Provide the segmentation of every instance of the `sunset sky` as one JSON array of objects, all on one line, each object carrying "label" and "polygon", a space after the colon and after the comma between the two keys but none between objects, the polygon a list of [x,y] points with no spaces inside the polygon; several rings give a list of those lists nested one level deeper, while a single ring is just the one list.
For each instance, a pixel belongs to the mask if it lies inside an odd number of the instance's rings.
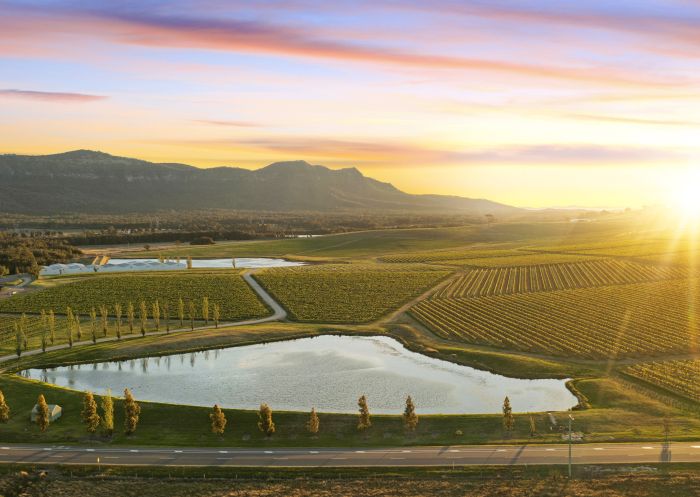
[{"label": "sunset sky", "polygon": [[0,153],[44,154],[83,148],[155,161],[181,162],[204,167],[224,165],[257,168],[275,161],[301,159],[335,168],[355,166],[364,173],[413,193],[441,193],[486,198],[521,206],[569,206],[632,207],[668,201],[700,165],[700,0],[520,1],[243,1],[201,0],[98,2],[44,1],[0,2]]}]

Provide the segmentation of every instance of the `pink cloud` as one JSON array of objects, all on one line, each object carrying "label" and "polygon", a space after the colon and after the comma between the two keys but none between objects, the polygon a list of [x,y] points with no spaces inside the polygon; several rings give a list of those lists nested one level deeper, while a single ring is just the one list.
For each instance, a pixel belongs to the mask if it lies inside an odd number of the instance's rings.
[{"label": "pink cloud", "polygon": [[104,96],[78,93],[56,92],[37,91],[13,89],[0,89],[0,97],[23,99],[56,102],[87,102],[103,100],[109,97]]}]

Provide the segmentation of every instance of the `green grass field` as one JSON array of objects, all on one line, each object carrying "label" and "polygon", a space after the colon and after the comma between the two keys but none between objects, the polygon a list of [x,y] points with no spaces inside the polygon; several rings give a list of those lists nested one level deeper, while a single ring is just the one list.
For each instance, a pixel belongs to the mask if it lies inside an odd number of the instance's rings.
[{"label": "green grass field", "polygon": [[271,269],[256,274],[255,278],[286,308],[294,320],[310,322],[343,323],[363,323],[375,320],[428,289],[450,273],[443,271],[416,268],[412,270],[408,268],[402,270],[395,267],[385,268],[380,265],[329,265],[325,266]]},{"label": "green grass field", "polygon": [[191,273],[137,273],[86,277],[67,284],[53,287],[0,301],[0,312],[22,312],[39,313],[42,309],[47,310],[51,309],[58,314],[65,314],[68,306],[85,317],[92,307],[98,309],[101,304],[109,307],[110,315],[114,315],[114,304],[120,303],[125,314],[129,301],[135,306],[138,314],[139,302],[146,301],[151,315],[151,304],[157,299],[161,305],[166,302],[169,304],[169,313],[172,318],[177,317],[178,299],[183,299],[187,316],[190,301],[195,304],[195,319],[202,318],[202,299],[208,296],[211,307],[216,303],[220,305],[222,319],[235,320],[268,316],[269,311],[250,288],[237,273],[196,271]]}]

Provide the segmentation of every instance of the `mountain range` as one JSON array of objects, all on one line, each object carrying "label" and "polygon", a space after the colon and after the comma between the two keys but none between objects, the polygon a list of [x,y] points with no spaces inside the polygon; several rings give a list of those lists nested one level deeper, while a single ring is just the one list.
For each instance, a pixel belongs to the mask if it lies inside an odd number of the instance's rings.
[{"label": "mountain range", "polygon": [[272,211],[378,211],[447,212],[475,215],[491,214],[498,216],[519,213],[520,209],[488,200],[439,195],[416,195],[403,192],[391,185],[365,176],[354,167],[336,170],[302,161],[278,162],[256,170],[233,167],[218,167],[203,169],[178,163],[155,163],[88,150],[79,150],[63,153],[39,156],[7,154],[0,156],[0,212],[35,214],[66,213],[76,212],[98,214],[159,211],[168,209],[183,210],[216,209]]}]

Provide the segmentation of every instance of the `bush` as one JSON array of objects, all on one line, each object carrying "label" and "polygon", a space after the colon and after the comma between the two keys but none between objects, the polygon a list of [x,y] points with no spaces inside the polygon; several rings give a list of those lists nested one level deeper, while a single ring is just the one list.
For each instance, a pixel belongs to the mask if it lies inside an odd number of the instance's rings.
[{"label": "bush", "polygon": [[211,245],[215,244],[215,241],[210,237],[206,236],[202,236],[197,238],[196,238],[190,242],[190,245]]}]

